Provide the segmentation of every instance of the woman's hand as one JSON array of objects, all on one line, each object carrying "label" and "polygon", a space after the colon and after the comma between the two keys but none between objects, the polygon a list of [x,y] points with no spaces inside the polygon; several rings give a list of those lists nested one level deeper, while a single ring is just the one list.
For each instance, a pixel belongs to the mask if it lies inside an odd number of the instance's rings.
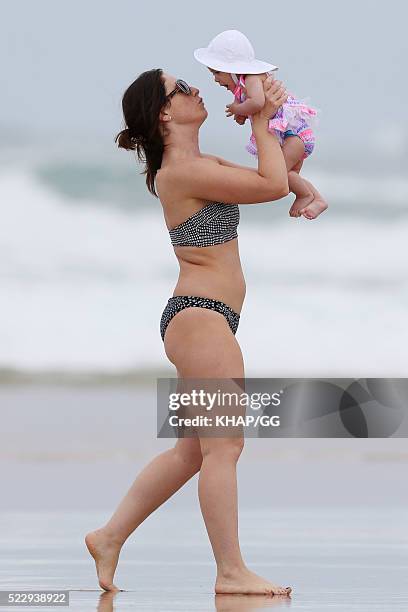
[{"label": "woman's hand", "polygon": [[280,80],[272,80],[272,77],[267,77],[263,83],[265,98],[265,105],[259,112],[253,115],[253,119],[256,120],[256,118],[264,119],[268,119],[272,118],[283,104],[287,101],[288,95],[284,86]]}]

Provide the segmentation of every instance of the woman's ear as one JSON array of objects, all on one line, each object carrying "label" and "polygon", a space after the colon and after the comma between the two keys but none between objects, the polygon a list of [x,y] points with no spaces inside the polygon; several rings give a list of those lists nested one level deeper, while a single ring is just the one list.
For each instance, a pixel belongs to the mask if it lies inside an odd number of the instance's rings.
[{"label": "woman's ear", "polygon": [[167,111],[164,111],[160,112],[160,121],[167,122],[171,120],[172,119],[168,112]]}]

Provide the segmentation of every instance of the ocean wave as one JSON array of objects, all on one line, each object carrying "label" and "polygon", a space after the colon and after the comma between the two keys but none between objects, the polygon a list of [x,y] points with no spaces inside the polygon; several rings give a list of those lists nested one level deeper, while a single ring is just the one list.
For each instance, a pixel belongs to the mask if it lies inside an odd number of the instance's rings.
[{"label": "ocean wave", "polygon": [[[136,214],[143,210],[149,210],[154,206],[154,202],[147,192],[144,177],[141,173],[142,166],[134,163],[123,165],[108,162],[82,163],[66,161],[52,163],[48,161],[31,168],[33,179],[53,191],[72,205],[81,201],[91,199],[101,206],[112,207]],[[408,216],[408,179],[401,173],[389,171],[377,172],[358,169],[354,171],[349,169],[324,171],[317,166],[313,165],[304,169],[303,174],[312,181],[325,196],[331,205],[330,214],[336,216],[348,216],[365,217],[369,222],[379,216],[384,221],[391,220],[396,216]],[[268,218],[268,207],[257,207],[264,219]],[[289,198],[280,203],[288,206]]]},{"label": "ocean wave", "polygon": [[[160,315],[177,279],[178,268],[159,204],[150,199],[150,207],[137,207],[138,213],[130,215],[121,208],[100,206],[96,200],[86,199],[74,207],[62,194],[49,189],[27,170],[9,168],[0,175],[0,196],[5,203],[0,231],[0,262],[2,315],[0,319],[0,367],[28,371],[90,371],[117,372],[161,368],[167,363],[159,333]],[[340,373],[387,376],[406,375],[407,352],[406,319],[408,273],[406,269],[408,216],[394,216],[384,209],[381,216],[373,214],[364,219],[355,215],[337,216],[330,211],[315,222],[289,218],[285,206],[275,205],[241,206],[240,251],[248,289],[237,336],[245,351],[249,375],[328,375]],[[402,208],[405,185],[404,181],[395,192],[397,205]],[[256,215],[260,211],[275,221],[267,223]],[[352,183],[347,183],[346,193],[352,205]]]}]

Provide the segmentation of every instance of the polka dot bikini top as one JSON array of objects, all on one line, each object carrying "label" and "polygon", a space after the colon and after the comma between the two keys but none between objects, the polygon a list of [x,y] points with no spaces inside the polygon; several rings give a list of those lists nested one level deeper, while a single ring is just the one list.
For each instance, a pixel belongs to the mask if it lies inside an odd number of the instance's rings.
[{"label": "polka dot bikini top", "polygon": [[191,246],[202,247],[211,246],[223,243],[238,237],[237,228],[240,219],[239,206],[236,204],[226,204],[219,202],[214,202],[206,205],[184,221],[169,231],[171,241],[173,246]]}]

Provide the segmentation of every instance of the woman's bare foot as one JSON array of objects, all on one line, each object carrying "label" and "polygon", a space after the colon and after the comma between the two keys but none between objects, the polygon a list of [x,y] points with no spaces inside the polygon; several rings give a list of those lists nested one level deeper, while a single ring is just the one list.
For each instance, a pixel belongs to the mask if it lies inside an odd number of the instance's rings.
[{"label": "woman's bare foot", "polygon": [[214,590],[218,594],[224,593],[231,594],[277,595],[289,595],[292,591],[291,587],[282,587],[272,583],[245,568],[234,572],[218,573]]},{"label": "woman's bare foot", "polygon": [[107,534],[103,528],[101,528],[87,534],[85,538],[85,543],[90,553],[95,561],[96,569],[100,587],[106,591],[120,591],[113,583],[113,579],[122,545]]},{"label": "woman's bare foot", "polygon": [[310,220],[314,219],[327,209],[328,207],[327,203],[322,199],[314,198],[310,204],[300,211],[301,215]]},{"label": "woman's bare foot", "polygon": [[311,194],[306,196],[301,197],[297,197],[293,203],[289,211],[289,215],[292,217],[301,217],[301,211],[305,209],[314,201],[314,197],[313,193],[309,193]]}]

